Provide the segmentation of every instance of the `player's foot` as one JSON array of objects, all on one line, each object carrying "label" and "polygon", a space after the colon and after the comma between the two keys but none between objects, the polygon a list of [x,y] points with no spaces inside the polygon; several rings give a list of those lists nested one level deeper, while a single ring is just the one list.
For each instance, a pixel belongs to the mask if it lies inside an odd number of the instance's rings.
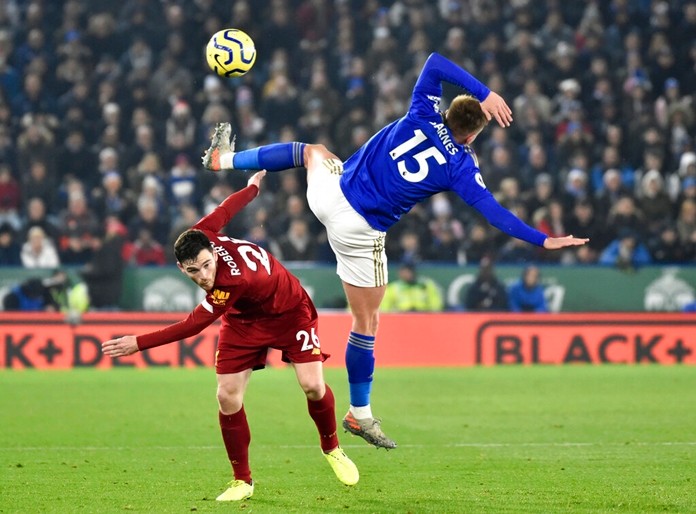
[{"label": "player's foot", "polygon": [[350,433],[361,437],[371,444],[379,448],[393,449],[397,447],[396,442],[392,440],[383,433],[379,420],[374,418],[356,419],[349,410],[343,420],[343,428]]},{"label": "player's foot", "polygon": [[337,477],[343,484],[351,486],[356,484],[359,480],[359,472],[356,466],[346,455],[340,447],[338,447],[333,450],[323,454],[329,463]]},{"label": "player's foot", "polygon": [[234,151],[234,139],[230,143],[231,131],[231,127],[230,123],[220,123],[216,125],[214,133],[211,139],[211,144],[202,158],[202,163],[207,170],[218,171],[222,170],[220,159],[222,154]]},{"label": "player's foot", "polygon": [[218,501],[240,501],[248,499],[253,495],[254,489],[253,482],[250,484],[242,480],[234,480],[229,483],[229,487],[215,499]]}]

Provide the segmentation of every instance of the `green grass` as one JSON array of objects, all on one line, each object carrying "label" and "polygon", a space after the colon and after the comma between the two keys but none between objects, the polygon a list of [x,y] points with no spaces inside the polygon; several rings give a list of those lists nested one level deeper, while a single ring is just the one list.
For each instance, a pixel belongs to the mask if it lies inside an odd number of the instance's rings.
[{"label": "green grass", "polygon": [[[522,512],[696,512],[696,368],[636,366],[546,367],[542,366],[453,369],[379,369],[375,388],[374,411],[384,418],[384,430],[398,441],[399,448],[388,453],[342,433],[343,446],[361,470],[361,481],[353,489],[340,485],[321,456],[315,429],[307,414],[305,402],[291,369],[271,369],[253,374],[245,404],[252,431],[251,463],[256,483],[255,497],[238,505],[214,502],[231,474],[217,426],[213,370],[83,370],[67,372],[0,372],[0,512],[196,512],[320,513],[343,512],[405,513]],[[336,394],[340,417],[348,399],[344,370],[327,370],[326,375]]]}]

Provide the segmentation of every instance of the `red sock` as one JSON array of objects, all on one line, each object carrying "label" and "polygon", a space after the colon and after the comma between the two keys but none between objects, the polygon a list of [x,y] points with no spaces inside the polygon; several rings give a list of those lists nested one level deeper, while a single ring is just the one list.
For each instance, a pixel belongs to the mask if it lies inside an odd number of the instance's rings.
[{"label": "red sock", "polygon": [[233,469],[235,479],[251,483],[251,474],[248,453],[251,437],[249,426],[247,420],[243,405],[240,410],[234,414],[228,415],[219,412],[219,420],[223,439],[229,459]]},{"label": "red sock", "polygon": [[331,388],[326,383],[326,391],[324,397],[317,401],[307,400],[309,413],[314,421],[319,432],[321,448],[325,453],[339,447],[339,443],[336,431],[337,427],[335,412],[335,400]]}]

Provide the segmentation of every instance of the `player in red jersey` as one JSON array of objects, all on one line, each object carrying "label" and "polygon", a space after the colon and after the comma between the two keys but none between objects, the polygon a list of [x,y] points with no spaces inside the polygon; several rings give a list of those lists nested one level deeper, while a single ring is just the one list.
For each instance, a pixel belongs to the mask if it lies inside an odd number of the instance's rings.
[{"label": "player in red jersey", "polygon": [[317,333],[318,317],[312,301],[296,277],[264,249],[250,242],[224,236],[218,232],[246,205],[256,197],[265,171],[261,171],[250,178],[247,187],[225,199],[215,210],[179,236],[173,248],[179,269],[208,293],[205,298],[186,319],[157,331],[137,336],[126,336],[104,342],[101,347],[106,355],[119,357],[193,336],[218,319],[222,318],[216,357],[217,395],[222,436],[235,476],[228,488],[216,499],[220,501],[239,501],[251,497],[254,489],[248,458],[250,432],[243,406],[243,398],[252,370],[264,368],[268,349],[274,348],[282,351],[283,360],[293,364],[299,383],[307,397],[308,410],[319,432],[322,451],[339,480],[346,485],[355,485],[359,479],[358,469],[339,446],[333,393],[323,378],[323,362],[329,355],[322,353]]}]

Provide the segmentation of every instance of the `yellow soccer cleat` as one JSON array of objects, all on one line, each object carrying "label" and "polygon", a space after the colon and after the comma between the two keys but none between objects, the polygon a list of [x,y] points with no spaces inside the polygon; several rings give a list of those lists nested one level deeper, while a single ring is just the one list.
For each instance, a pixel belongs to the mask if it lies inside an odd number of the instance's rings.
[{"label": "yellow soccer cleat", "polygon": [[344,484],[351,486],[357,484],[359,480],[359,472],[356,466],[347,456],[339,446],[335,449],[323,454],[329,463],[338,479]]},{"label": "yellow soccer cleat", "polygon": [[250,484],[242,480],[234,480],[229,483],[229,487],[215,499],[218,501],[240,501],[248,499],[253,495],[254,489],[253,482]]}]

